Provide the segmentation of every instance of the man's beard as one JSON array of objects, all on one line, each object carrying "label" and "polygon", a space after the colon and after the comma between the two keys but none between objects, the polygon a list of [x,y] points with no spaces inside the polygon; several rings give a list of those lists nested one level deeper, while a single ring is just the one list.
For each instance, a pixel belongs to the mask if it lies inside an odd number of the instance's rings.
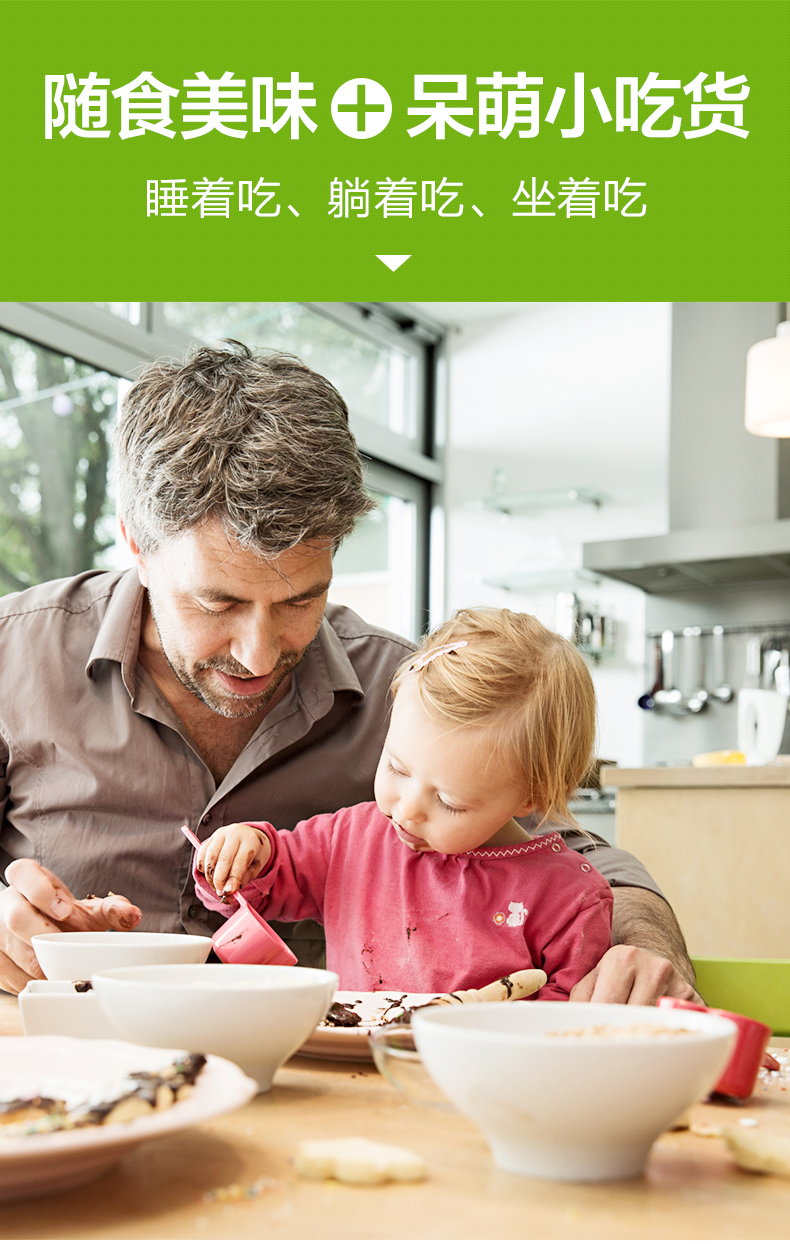
[{"label": "man's beard", "polygon": [[229,691],[223,692],[214,689],[201,675],[212,669],[240,678],[252,678],[252,672],[229,656],[212,658],[190,667],[180,654],[170,652],[159,624],[149,588],[149,603],[151,614],[158,632],[163,654],[173,672],[181,684],[212,711],[223,717],[241,719],[255,716],[271,701],[292,669],[300,662],[306,650],[288,650],[281,653],[273,670],[269,683],[262,691],[254,695],[238,696]]}]

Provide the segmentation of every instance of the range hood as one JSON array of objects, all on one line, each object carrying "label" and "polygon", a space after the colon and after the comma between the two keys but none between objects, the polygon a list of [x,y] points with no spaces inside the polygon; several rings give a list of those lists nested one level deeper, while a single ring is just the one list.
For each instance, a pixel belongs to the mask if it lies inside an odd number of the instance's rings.
[{"label": "range hood", "polygon": [[752,344],[775,335],[777,322],[786,316],[785,306],[774,303],[673,304],[669,452],[669,532],[663,535],[590,543],[583,545],[583,567],[587,570],[632,584],[649,593],[680,593],[703,588],[744,587],[790,583],[790,441],[751,436],[744,428],[745,355]]},{"label": "range hood", "polygon": [[790,519],[762,524],[731,528],[680,530],[661,536],[584,544],[583,564],[586,569],[632,584],[649,593],[673,593],[702,588],[733,586],[756,586],[786,582],[790,588]]}]

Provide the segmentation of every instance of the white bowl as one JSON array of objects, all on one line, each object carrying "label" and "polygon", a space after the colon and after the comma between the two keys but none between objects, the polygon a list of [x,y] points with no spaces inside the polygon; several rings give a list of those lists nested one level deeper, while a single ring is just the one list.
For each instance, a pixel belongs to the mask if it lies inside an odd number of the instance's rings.
[{"label": "white bowl", "polygon": [[208,964],[193,966],[168,965],[115,969],[93,974],[93,987],[106,1014],[126,1040],[145,1045],[176,1046],[216,1054],[237,1064],[259,1084],[260,1091],[267,1091],[278,1068],[301,1046],[327,1012],[339,979],[334,973],[318,969],[264,965]]},{"label": "white bowl", "polygon": [[[430,1075],[450,1100],[479,1127],[490,1146],[496,1166],[513,1173],[547,1179],[596,1181],[631,1177],[641,1171],[653,1140],[684,1110],[707,1095],[723,1070],[735,1041],[736,1030],[731,1021],[706,1013],[633,1006],[562,1002],[504,1002],[426,1009],[412,1015],[416,1045]],[[625,1027],[636,1024],[690,1030],[690,1034],[661,1040],[649,1037],[578,1039],[559,1038],[548,1034],[602,1025]]]},{"label": "white bowl", "polygon": [[211,938],[190,935],[147,932],[93,931],[33,935],[32,945],[45,976],[50,980],[89,980],[94,972],[110,968],[151,964],[204,963],[211,949]]},{"label": "white bowl", "polygon": [[73,982],[30,980],[19,995],[18,1001],[24,1036],[56,1035],[86,1039],[107,1039],[122,1040],[121,1035],[102,1010],[95,991],[77,992]]}]

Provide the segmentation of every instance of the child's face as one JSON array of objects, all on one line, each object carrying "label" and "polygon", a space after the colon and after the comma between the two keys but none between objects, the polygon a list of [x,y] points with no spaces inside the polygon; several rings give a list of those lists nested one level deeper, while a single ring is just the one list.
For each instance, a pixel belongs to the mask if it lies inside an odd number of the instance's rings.
[{"label": "child's face", "polygon": [[400,839],[413,850],[452,854],[472,850],[485,844],[515,816],[528,814],[533,808],[507,767],[492,758],[491,731],[447,728],[429,718],[417,695],[415,679],[407,678],[395,698],[391,722],[375,779],[375,796],[380,811],[391,821]]}]

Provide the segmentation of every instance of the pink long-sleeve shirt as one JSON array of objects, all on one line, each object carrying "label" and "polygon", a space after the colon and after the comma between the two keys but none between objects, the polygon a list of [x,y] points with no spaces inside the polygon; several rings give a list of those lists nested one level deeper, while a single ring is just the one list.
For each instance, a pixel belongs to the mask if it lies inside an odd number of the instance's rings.
[{"label": "pink long-sleeve shirt", "polygon": [[[549,980],[537,997],[564,1001],[573,986],[596,965],[611,943],[612,896],[608,883],[581,855],[566,848],[559,834],[547,834],[516,845],[485,847],[458,854],[416,853],[403,843],[373,802],[300,821],[293,831],[277,830],[267,823],[255,823],[271,839],[272,855],[265,872],[243,889],[244,897],[268,919],[291,921],[313,918],[325,926],[328,968],[338,973],[341,990],[443,992],[464,988],[478,988],[510,972],[530,967],[543,968]],[[224,905],[202,875],[195,873],[197,892],[206,907],[231,915],[238,904]]]}]

